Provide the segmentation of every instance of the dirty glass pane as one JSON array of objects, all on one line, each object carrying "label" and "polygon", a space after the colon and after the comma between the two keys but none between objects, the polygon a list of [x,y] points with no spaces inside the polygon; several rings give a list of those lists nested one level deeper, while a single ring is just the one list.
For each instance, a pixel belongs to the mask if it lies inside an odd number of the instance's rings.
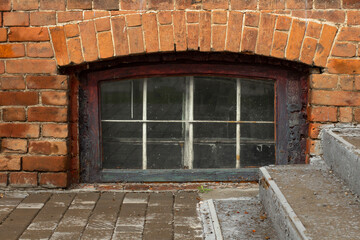
[{"label": "dirty glass pane", "polygon": [[241,144],[241,152],[240,150],[241,158],[241,167],[258,167],[266,165],[275,164],[275,148],[274,144]]},{"label": "dirty glass pane", "polygon": [[182,120],[183,112],[184,101],[185,91],[185,77],[163,77],[159,78],[149,78],[147,81],[147,119],[152,120]]},{"label": "dirty glass pane", "polygon": [[247,124],[249,123],[245,123],[240,125],[241,133],[241,142],[255,142],[255,143],[263,141],[274,141],[274,125],[273,123],[269,124],[257,124],[253,123]]},{"label": "dirty glass pane", "polygon": [[148,164],[147,168],[150,169],[178,169],[182,168],[182,164],[183,142],[175,142],[171,143],[164,144],[148,143],[147,146],[147,164]]},{"label": "dirty glass pane", "polygon": [[114,169],[142,169],[142,143],[127,143],[117,142],[103,141],[103,168]]},{"label": "dirty glass pane", "polygon": [[194,132],[194,139],[203,138],[208,138],[229,139],[233,138],[235,142],[236,132],[236,124],[232,123],[194,123],[194,128],[193,126]]},{"label": "dirty glass pane", "polygon": [[194,94],[194,120],[236,120],[236,79],[217,77],[194,77],[194,83],[195,87]]},{"label": "dirty glass pane", "polygon": [[141,138],[142,136],[142,123],[136,123],[110,122],[102,122],[102,135],[104,139],[107,138]]},{"label": "dirty glass pane", "polygon": [[193,167],[196,168],[235,168],[236,164],[236,158],[235,160],[236,152],[236,144],[226,144],[216,143],[210,144],[198,143],[194,143],[194,160]]},{"label": "dirty glass pane", "polygon": [[245,80],[241,80],[241,121],[274,121],[274,84],[271,80],[266,81],[254,80],[255,81]]},{"label": "dirty glass pane", "polygon": [[183,123],[147,123],[147,135],[148,139],[154,139],[161,140],[170,139],[168,140],[175,139],[182,139],[184,138],[183,131]]},{"label": "dirty glass pane", "polygon": [[142,95],[142,82],[141,78],[136,80],[129,80],[109,82],[105,82],[101,83],[100,89],[101,109],[101,119],[106,120],[138,120],[142,119],[142,104],[143,100]]}]

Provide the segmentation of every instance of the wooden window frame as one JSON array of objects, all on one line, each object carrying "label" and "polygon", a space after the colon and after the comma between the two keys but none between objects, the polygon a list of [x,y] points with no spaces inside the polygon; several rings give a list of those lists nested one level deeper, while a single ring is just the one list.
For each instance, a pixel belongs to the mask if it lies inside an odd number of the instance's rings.
[{"label": "wooden window frame", "polygon": [[[173,182],[196,181],[256,181],[258,177],[258,168],[224,169],[163,169],[133,170],[101,169],[101,144],[99,100],[100,81],[170,76],[186,76],[195,75],[232,77],[233,78],[270,79],[275,81],[275,148],[275,164],[281,165],[291,163],[305,163],[305,148],[307,128],[306,117],[307,91],[307,73],[298,71],[290,68],[269,65],[209,63],[174,63],[131,64],[117,68],[86,72],[80,80],[79,99],[79,116],[80,154],[81,182]],[[300,121],[298,136],[294,138],[291,123],[294,117]],[[302,104],[302,111],[293,113],[292,104]],[[292,150],[292,145],[297,145],[297,151]]]}]

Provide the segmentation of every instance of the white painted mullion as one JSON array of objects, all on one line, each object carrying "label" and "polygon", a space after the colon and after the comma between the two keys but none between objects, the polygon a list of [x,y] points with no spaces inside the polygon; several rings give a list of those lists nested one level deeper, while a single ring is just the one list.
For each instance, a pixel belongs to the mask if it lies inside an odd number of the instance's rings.
[{"label": "white painted mullion", "polygon": [[147,81],[146,77],[143,81],[143,120],[144,122],[142,124],[143,130],[142,141],[143,139],[142,150],[142,167],[143,169],[147,169],[147,123],[145,122],[147,119]]},{"label": "white painted mullion", "polygon": [[193,169],[193,161],[194,159],[193,154],[194,156],[193,149],[193,123],[190,121],[193,121],[193,117],[194,93],[194,77],[192,76],[190,77],[189,88],[189,122],[190,120],[189,127],[189,145],[188,143],[189,151],[189,161],[188,159],[189,166],[188,164],[189,169]]},{"label": "white painted mullion", "polygon": [[[239,79],[237,79],[236,101],[236,121],[240,121],[241,119],[241,80]],[[240,140],[241,136],[240,127],[240,123],[236,123],[236,168],[239,169],[240,167],[240,153],[241,149]]]}]

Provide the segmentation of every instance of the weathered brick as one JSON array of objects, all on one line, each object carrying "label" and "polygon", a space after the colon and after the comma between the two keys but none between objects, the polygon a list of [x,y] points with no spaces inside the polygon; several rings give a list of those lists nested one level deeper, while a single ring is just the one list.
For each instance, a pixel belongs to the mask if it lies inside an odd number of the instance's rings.
[{"label": "weathered brick", "polygon": [[42,104],[47,105],[57,105],[59,106],[68,104],[68,100],[67,93],[65,92],[51,91],[47,91],[45,92],[41,92],[41,96]]},{"label": "weathered brick", "polygon": [[23,76],[1,76],[0,79],[0,89],[7,90],[24,89],[25,89],[25,84]]},{"label": "weathered brick", "polygon": [[0,61],[0,73],[4,73],[5,71],[5,66],[4,61]]},{"label": "weathered brick", "polygon": [[37,173],[33,172],[13,172],[9,174],[9,183],[11,186],[24,187],[32,187],[37,186]]},{"label": "weathered brick", "polygon": [[170,25],[161,25],[160,27],[159,25],[160,39],[160,50],[163,51],[173,51],[174,49],[174,42],[173,31],[173,27]]},{"label": "weathered brick", "polygon": [[30,24],[34,26],[54,25],[56,24],[56,12],[31,12],[30,15]]},{"label": "weathered brick", "polygon": [[64,26],[65,33],[67,38],[74,37],[80,36],[79,35],[79,28],[78,24],[68,24]]},{"label": "weathered brick", "polygon": [[124,10],[134,10],[145,9],[146,7],[146,2],[142,1],[134,0],[121,0],[121,9]]},{"label": "weathered brick", "polygon": [[7,60],[6,63],[6,69],[7,73],[56,73],[56,64],[54,60],[42,59],[20,59],[18,60]]},{"label": "weathered brick", "polygon": [[202,1],[185,0],[175,0],[175,7],[177,10],[194,9],[201,9]]},{"label": "weathered brick", "polygon": [[44,124],[42,127],[42,136],[45,137],[64,138],[68,137],[68,125],[66,124]]},{"label": "weathered brick", "polygon": [[6,172],[2,172],[1,174],[0,172],[0,186],[5,187],[8,185],[8,174]]},{"label": "weathered brick", "polygon": [[100,58],[102,59],[107,58],[113,57],[114,55],[114,49],[113,45],[111,32],[101,32],[99,33],[98,34],[98,41]]},{"label": "weathered brick", "polygon": [[257,0],[231,0],[231,9],[234,10],[245,10],[243,9],[250,10],[256,10],[257,8]]},{"label": "weathered brick", "polygon": [[274,29],[276,20],[276,18],[274,15],[266,14],[261,14],[261,17],[259,31],[259,40],[257,44],[256,51],[257,54],[264,55],[268,56],[270,53],[273,36]]},{"label": "weathered brick", "polygon": [[329,73],[349,74],[360,74],[360,60],[354,59],[330,59],[328,62],[327,66]]},{"label": "weathered brick", "polygon": [[28,171],[51,171],[55,172],[62,171],[66,171],[67,169],[67,159],[69,159],[65,156],[25,156],[24,158],[23,156],[22,166],[23,170]]},{"label": "weathered brick", "polygon": [[306,27],[306,26],[305,22],[295,19],[294,18],[292,25],[289,37],[289,41],[288,46],[286,52],[286,58],[289,60],[298,60],[300,56],[301,46],[302,43],[304,38]]},{"label": "weathered brick", "polygon": [[333,56],[342,57],[354,57],[356,54],[356,47],[354,44],[350,43],[338,43],[340,42],[336,43],[334,47],[331,55]]},{"label": "weathered brick", "polygon": [[318,89],[332,89],[337,88],[338,81],[338,77],[336,75],[326,74],[313,74],[311,75],[310,84],[311,88]]},{"label": "weathered brick", "polygon": [[290,28],[292,20],[290,17],[284,16],[279,16],[276,23],[276,30],[281,30],[288,31]]},{"label": "weathered brick", "polygon": [[285,56],[285,51],[287,43],[288,38],[288,34],[284,32],[281,32],[275,31],[274,36],[274,38],[271,52],[271,56],[279,58],[284,58]]},{"label": "weathered brick", "polygon": [[300,59],[301,62],[311,65],[313,62],[313,60],[315,53],[317,45],[317,40],[316,40],[312,38],[305,37],[302,47]]},{"label": "weathered brick", "polygon": [[343,0],[343,8],[355,9],[359,9],[360,7],[360,2],[357,0]]},{"label": "weathered brick", "polygon": [[318,138],[321,128],[324,125],[317,123],[309,123],[309,137],[314,139],[317,138]]},{"label": "weathered brick", "polygon": [[50,28],[50,31],[52,38],[53,45],[56,57],[57,63],[61,66],[69,64],[69,57],[68,57],[66,41],[64,28],[62,27],[54,27]]},{"label": "weathered brick", "polygon": [[242,32],[243,18],[243,13],[235,12],[230,12],[229,14],[229,18],[227,30],[227,36],[226,49],[227,51],[238,52],[240,51],[240,46],[241,34],[238,34]]},{"label": "weathered brick", "polygon": [[3,111],[3,120],[6,121],[24,121],[26,120],[25,109],[23,108],[4,108]]},{"label": "weathered brick", "polygon": [[221,10],[216,10],[212,11],[212,20],[213,24],[226,24],[227,22],[227,11]]},{"label": "weathered brick", "polygon": [[70,60],[70,63],[73,63],[78,64],[83,62],[84,60],[82,54],[82,52],[80,38],[76,37],[78,38],[73,38],[69,39],[67,43],[68,47],[68,51]]},{"label": "weathered brick", "polygon": [[[97,10],[95,11],[84,11],[84,20],[94,19],[103,17],[110,16],[110,15],[109,11],[101,10]],[[112,11],[112,13],[114,12],[116,11]],[[130,12],[126,12],[127,14]],[[123,12],[122,14],[124,14]]]},{"label": "weathered brick", "polygon": [[339,9],[341,6],[341,0],[314,0],[314,4],[315,8],[320,9]]},{"label": "weathered brick", "polygon": [[307,139],[307,141],[306,152],[310,154],[311,155],[319,156],[322,153],[320,141],[319,140]]},{"label": "weathered brick", "polygon": [[4,106],[13,105],[21,105],[25,106],[38,104],[38,93],[36,92],[0,92],[0,105]]},{"label": "weathered brick", "polygon": [[131,15],[126,15],[126,20],[128,28],[129,27],[141,26],[142,24],[141,15],[139,14],[129,14]]},{"label": "weathered brick", "polygon": [[314,63],[319,66],[325,66],[327,62],[327,59],[330,53],[332,44],[334,40],[337,30],[337,28],[333,26],[328,25],[324,25],[323,28],[322,33],[320,38],[315,56]]},{"label": "weathered brick", "polygon": [[148,13],[143,15],[142,19],[143,23],[142,22],[145,40],[146,52],[155,52],[159,51],[159,47],[158,30],[157,22],[155,13]]},{"label": "weathered brick", "polygon": [[340,76],[340,86],[342,90],[353,90],[354,88],[354,80],[355,80],[354,76]]},{"label": "weathered brick", "polygon": [[63,122],[67,121],[67,108],[47,107],[30,107],[28,110],[28,121],[31,122]]},{"label": "weathered brick", "polygon": [[310,103],[314,104],[336,106],[360,106],[360,92],[338,91],[315,90],[312,90],[311,93],[310,99]]},{"label": "weathered brick", "polygon": [[174,8],[174,0],[148,0],[148,9],[153,10],[173,10]]},{"label": "weathered brick", "polygon": [[360,90],[360,76],[355,76],[354,85],[354,90]]},{"label": "weathered brick", "polygon": [[11,8],[11,0],[4,0],[0,1],[0,11],[9,11]]},{"label": "weathered brick", "polygon": [[347,24],[350,25],[360,25],[360,11],[347,11]]},{"label": "weathered brick", "polygon": [[0,155],[0,170],[3,171],[9,171],[20,170],[21,161],[21,157],[17,156],[9,155],[4,156]]},{"label": "weathered brick", "polygon": [[311,106],[312,107],[308,107],[308,119],[309,121],[322,122],[336,122],[337,120],[337,108],[335,107]]},{"label": "weathered brick", "polygon": [[345,27],[341,28],[341,29],[337,39],[339,41],[360,41],[360,27]]},{"label": "weathered brick", "polygon": [[42,27],[10,27],[10,30],[8,35],[9,39],[9,41],[48,41],[50,40],[49,36],[48,31],[46,28]]},{"label": "weathered brick", "polygon": [[143,53],[144,51],[144,42],[142,32],[142,28],[140,27],[136,27],[132,28],[128,28],[129,42],[130,53]]},{"label": "weathered brick", "polygon": [[13,123],[0,123],[0,137],[4,137],[23,138],[35,138],[39,137],[39,125],[35,124],[31,124]]},{"label": "weathered brick", "polygon": [[245,24],[246,26],[257,27],[259,26],[260,16],[260,15],[261,14],[252,12],[249,12],[245,13]]},{"label": "weathered brick", "polygon": [[67,179],[68,177],[66,173],[62,172],[63,173],[41,173],[39,176],[39,184],[42,186],[52,188],[63,188],[67,187],[68,184]]},{"label": "weathered brick", "polygon": [[[187,47],[188,50],[198,50],[199,42],[199,24],[191,24],[187,26]],[[172,28],[169,28],[169,34],[167,35],[170,35],[172,31]],[[173,47],[174,46],[169,46],[168,49],[172,49]],[[171,41],[168,43],[170,44],[173,42]],[[162,48],[161,48],[162,50],[164,49]],[[166,50],[166,47],[165,48]]]},{"label": "weathered brick", "polygon": [[[1,152],[6,153],[26,153],[27,151],[27,140],[21,139],[3,139],[1,142]],[[16,170],[18,170],[17,168]]]},{"label": "weathered brick", "polygon": [[3,22],[4,26],[29,26],[30,23],[29,18],[29,13],[25,12],[4,12],[3,15]]},{"label": "weathered brick", "polygon": [[60,10],[64,11],[65,9],[65,0],[40,0],[40,9],[45,10]]},{"label": "weathered brick", "polygon": [[212,28],[212,50],[215,51],[224,51],[225,47],[225,46],[226,26],[222,25],[213,25]]},{"label": "weathered brick", "polygon": [[218,9],[228,9],[228,1],[220,0],[202,0],[203,5],[203,9],[209,10]]},{"label": "weathered brick", "polygon": [[112,18],[112,25],[114,41],[115,49],[115,55],[118,56],[127,55],[129,52],[128,44],[127,31],[126,26],[125,17],[121,16],[117,17]]},{"label": "weathered brick", "polygon": [[12,2],[12,6],[13,10],[37,10],[39,6],[39,0],[13,0]]},{"label": "weathered brick", "polygon": [[289,9],[311,9],[313,4],[313,0],[304,0],[298,1],[300,0],[286,0],[286,8]]},{"label": "weathered brick", "polygon": [[74,21],[78,21],[83,19],[83,15],[81,11],[66,11],[62,12],[57,12],[57,18],[59,23],[69,22]]},{"label": "weathered brick", "polygon": [[70,9],[82,9],[80,10],[88,9],[92,9],[92,0],[67,0],[67,8]]},{"label": "weathered brick", "polygon": [[25,56],[25,49],[24,44],[1,44],[0,47],[0,58],[14,58],[21,57]]},{"label": "weathered brick", "polygon": [[[170,11],[162,11],[157,14],[158,18],[159,25],[160,24],[164,25],[168,24],[171,24],[172,22],[172,12]],[[189,12],[187,12],[187,17],[189,20]]]},{"label": "weathered brick", "polygon": [[352,108],[348,107],[343,107],[339,108],[339,120],[340,122],[344,122],[349,123],[347,122],[352,122]]},{"label": "weathered brick", "polygon": [[[186,11],[187,17],[187,22],[190,23],[199,23],[200,15],[200,13],[196,11],[188,11],[187,13]],[[172,20],[171,18],[169,23],[166,24],[171,24]],[[159,17],[159,21],[160,23],[160,19]]]},{"label": "weathered brick", "polygon": [[254,53],[255,51],[256,45],[257,43],[258,29],[252,28],[244,27],[244,30],[241,43],[241,52],[245,52]]},{"label": "weathered brick", "polygon": [[50,58],[54,56],[53,49],[50,43],[46,42],[42,42],[44,43],[31,43],[27,44],[27,56],[38,58],[36,57],[43,58]]},{"label": "weathered brick", "polygon": [[316,39],[320,38],[321,31],[322,29],[322,25],[318,23],[314,22],[309,22],[306,30],[306,36],[312,37],[314,38],[318,38]]},{"label": "weathered brick", "polygon": [[118,10],[119,8],[119,0],[93,0],[94,9],[109,10]]},{"label": "weathered brick", "polygon": [[4,42],[7,41],[7,29],[5,28],[0,28],[0,42]]},{"label": "weathered brick", "polygon": [[201,12],[200,15],[200,51],[210,51],[211,45],[211,14],[208,12]]},{"label": "weathered brick", "polygon": [[65,141],[29,141],[29,153],[32,154],[52,155],[65,155],[68,153],[67,144]]},{"label": "weathered brick", "polygon": [[84,57],[85,61],[93,61],[98,59],[97,43],[95,29],[94,22],[92,21],[88,21],[90,22],[79,23],[80,28],[80,32],[83,49],[84,53]]},{"label": "weathered brick", "polygon": [[109,31],[111,30],[110,19],[111,18],[103,18],[99,19],[96,19],[95,21],[96,31],[99,32],[105,31]]},{"label": "weathered brick", "polygon": [[51,76],[34,76],[28,75],[26,78],[27,87],[30,89],[67,89],[68,87],[67,76],[65,75]]},{"label": "weathered brick", "polygon": [[184,51],[187,49],[186,27],[185,12],[181,11],[176,11],[173,13],[174,25],[174,36],[176,51]]},{"label": "weathered brick", "polygon": [[262,10],[272,10],[277,9],[275,10],[285,9],[285,0],[259,0],[259,9]]}]

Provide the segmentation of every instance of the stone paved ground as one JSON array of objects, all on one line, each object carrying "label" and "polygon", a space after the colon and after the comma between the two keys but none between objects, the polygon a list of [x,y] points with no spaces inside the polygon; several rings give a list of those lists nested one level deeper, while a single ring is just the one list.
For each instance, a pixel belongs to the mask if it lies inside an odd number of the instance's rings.
[{"label": "stone paved ground", "polygon": [[196,210],[199,199],[197,192],[180,191],[175,193],[171,192],[162,192],[158,193],[152,192],[141,193],[107,192],[64,192],[60,193],[52,192],[31,193],[19,192],[5,192],[0,195],[0,240],[21,239],[123,239],[146,239],[150,240],[173,239],[202,239],[202,226]]}]

